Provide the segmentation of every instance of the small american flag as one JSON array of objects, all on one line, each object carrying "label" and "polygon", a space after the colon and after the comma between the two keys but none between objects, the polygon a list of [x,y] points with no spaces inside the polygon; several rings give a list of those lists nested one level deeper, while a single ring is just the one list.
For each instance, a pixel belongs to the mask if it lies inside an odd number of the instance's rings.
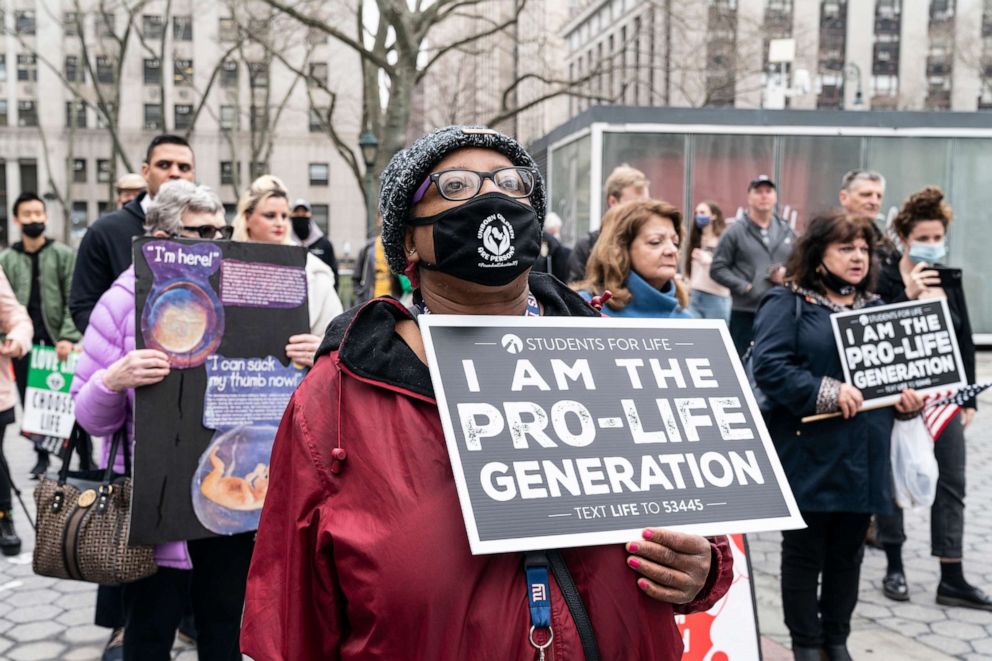
[{"label": "small american flag", "polygon": [[924,413],[924,421],[930,433],[932,439],[936,440],[955,416],[959,413],[963,405],[979,394],[992,386],[992,382],[967,385],[956,390],[952,389],[942,392],[934,393],[929,396]]}]

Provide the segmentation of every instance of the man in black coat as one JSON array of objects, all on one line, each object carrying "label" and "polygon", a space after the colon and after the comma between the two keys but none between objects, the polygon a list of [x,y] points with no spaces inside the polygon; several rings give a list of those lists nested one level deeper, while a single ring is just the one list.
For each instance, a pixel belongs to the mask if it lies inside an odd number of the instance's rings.
[{"label": "man in black coat", "polygon": [[140,171],[147,184],[147,191],[118,209],[103,216],[90,226],[83,238],[78,251],[69,300],[70,312],[77,328],[84,333],[92,311],[99,299],[111,286],[118,276],[132,264],[132,239],[144,234],[145,212],[164,182],[181,178],[193,182],[195,175],[194,154],[188,142],[181,136],[162,134],[154,138],[149,145]]},{"label": "man in black coat", "polygon": [[338,265],[332,244],[316,224],[312,217],[312,208],[309,202],[303,198],[298,198],[294,203],[291,215],[291,221],[294,234],[297,239],[309,252],[323,261],[331,268],[334,276],[334,288],[338,291],[339,283]]}]

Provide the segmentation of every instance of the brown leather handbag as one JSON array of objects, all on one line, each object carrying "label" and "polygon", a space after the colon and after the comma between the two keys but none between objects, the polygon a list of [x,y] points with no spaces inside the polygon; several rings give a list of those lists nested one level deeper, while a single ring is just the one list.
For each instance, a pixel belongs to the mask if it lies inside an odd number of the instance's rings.
[{"label": "brown leather handbag", "polygon": [[[130,505],[132,496],[130,450],[123,428],[115,434],[111,445],[109,465],[105,470],[69,471],[70,460],[66,459],[56,479],[45,476],[34,492],[37,509],[36,541],[33,556],[33,570],[38,575],[110,585],[132,582],[156,572],[153,546],[128,546]],[[114,458],[122,444],[124,452],[125,475],[113,471]],[[73,429],[65,456],[71,458],[79,437],[78,429]]]}]

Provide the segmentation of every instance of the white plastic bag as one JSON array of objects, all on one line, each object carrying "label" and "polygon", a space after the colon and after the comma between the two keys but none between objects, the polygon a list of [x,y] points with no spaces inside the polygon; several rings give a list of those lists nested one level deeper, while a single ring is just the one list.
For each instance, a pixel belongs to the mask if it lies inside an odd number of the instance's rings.
[{"label": "white plastic bag", "polygon": [[908,420],[896,420],[893,427],[891,439],[891,463],[893,478],[895,500],[899,507],[905,509],[931,506],[935,498],[939,469],[934,455],[933,442],[921,415]]}]

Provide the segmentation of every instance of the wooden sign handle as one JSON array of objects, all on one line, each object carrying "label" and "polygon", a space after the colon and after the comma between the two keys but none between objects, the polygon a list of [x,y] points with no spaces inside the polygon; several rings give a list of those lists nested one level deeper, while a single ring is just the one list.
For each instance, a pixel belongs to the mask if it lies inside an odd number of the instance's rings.
[{"label": "wooden sign handle", "polygon": [[[840,410],[835,412],[807,416],[802,418],[801,422],[805,424],[829,419],[842,416]],[[895,404],[876,404],[867,407],[859,408],[858,413],[863,412],[882,409],[893,405]]]}]

